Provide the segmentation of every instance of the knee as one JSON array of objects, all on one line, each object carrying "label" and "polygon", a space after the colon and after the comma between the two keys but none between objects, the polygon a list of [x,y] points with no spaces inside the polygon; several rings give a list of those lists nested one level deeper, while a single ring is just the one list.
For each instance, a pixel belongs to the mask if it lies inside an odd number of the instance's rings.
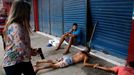
[{"label": "knee", "polygon": [[72,39],[73,39],[76,37],[74,36],[69,37]]},{"label": "knee", "polygon": [[65,34],[61,36],[61,38],[65,38],[67,36]]},{"label": "knee", "polygon": [[75,38],[74,37],[70,37],[70,41],[69,39],[70,42],[74,40]]}]

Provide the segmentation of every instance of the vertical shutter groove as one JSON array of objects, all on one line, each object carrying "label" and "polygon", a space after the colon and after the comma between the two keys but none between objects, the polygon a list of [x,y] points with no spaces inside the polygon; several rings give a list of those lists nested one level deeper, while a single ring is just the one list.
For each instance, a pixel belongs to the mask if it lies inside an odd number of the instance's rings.
[{"label": "vertical shutter groove", "polygon": [[111,54],[125,59],[128,53],[128,47],[130,35],[131,28],[132,16],[132,12],[133,0],[90,0],[90,5],[92,18],[93,24],[96,20],[97,21],[99,22],[96,28],[95,34],[91,45],[94,48],[98,50],[103,50],[109,52]]}]

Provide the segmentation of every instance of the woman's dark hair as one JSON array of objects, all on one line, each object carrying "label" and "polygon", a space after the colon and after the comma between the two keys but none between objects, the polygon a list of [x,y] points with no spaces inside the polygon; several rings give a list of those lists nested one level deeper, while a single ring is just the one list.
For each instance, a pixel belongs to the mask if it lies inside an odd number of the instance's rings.
[{"label": "woman's dark hair", "polygon": [[133,68],[134,68],[134,61],[130,61],[129,63],[128,61],[128,65]]},{"label": "woman's dark hair", "polygon": [[18,23],[18,25],[22,25],[24,28],[28,33],[28,35],[31,31],[30,27],[31,29],[30,24],[30,16],[31,8],[30,4],[27,3],[19,0],[18,1],[14,1],[11,7],[9,15],[4,29],[3,31],[4,35],[5,38],[7,34],[6,33],[9,26],[13,23]]},{"label": "woman's dark hair", "polygon": [[77,23],[73,23],[73,26],[78,26],[78,24]]},{"label": "woman's dark hair", "polygon": [[5,26],[5,30],[7,30],[7,27],[14,22],[19,24],[22,25],[23,25],[23,27],[27,30],[25,31],[31,32],[30,29],[31,28],[30,25],[29,20],[30,22],[30,16],[31,8],[30,4],[27,3],[23,1],[19,0],[18,1],[14,1],[11,7],[9,15]]}]

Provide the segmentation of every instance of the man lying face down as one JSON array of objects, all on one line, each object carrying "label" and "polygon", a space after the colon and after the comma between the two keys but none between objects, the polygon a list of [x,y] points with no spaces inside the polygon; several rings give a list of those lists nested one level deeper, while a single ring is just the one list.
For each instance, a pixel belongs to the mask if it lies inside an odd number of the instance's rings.
[{"label": "man lying face down", "polygon": [[[86,47],[84,51],[80,51],[75,54],[72,56],[67,55],[62,57],[63,58],[61,58],[57,60],[41,60],[37,61],[35,66],[34,67],[36,74],[39,70],[51,68],[56,69],[65,67],[75,64],[80,63],[78,62],[83,62],[83,65],[87,65],[87,63],[89,67],[90,65],[92,67],[97,65],[98,64],[88,64],[89,58],[89,56],[90,48]],[[44,65],[47,63],[49,65]]]}]

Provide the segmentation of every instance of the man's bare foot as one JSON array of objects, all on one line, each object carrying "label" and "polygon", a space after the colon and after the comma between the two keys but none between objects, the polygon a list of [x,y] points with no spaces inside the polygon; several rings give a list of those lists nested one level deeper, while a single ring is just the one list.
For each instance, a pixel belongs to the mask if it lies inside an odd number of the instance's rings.
[{"label": "man's bare foot", "polygon": [[69,54],[71,52],[67,51],[62,54],[64,55]]},{"label": "man's bare foot", "polygon": [[55,49],[56,51],[60,49],[65,49],[63,48],[57,48]]},{"label": "man's bare foot", "polygon": [[42,62],[37,61],[36,63],[36,67],[37,66]]},{"label": "man's bare foot", "polygon": [[61,48],[57,48],[55,49],[56,51],[60,49]]},{"label": "man's bare foot", "polygon": [[92,67],[95,68],[96,68],[100,65],[98,64],[96,64]]}]

